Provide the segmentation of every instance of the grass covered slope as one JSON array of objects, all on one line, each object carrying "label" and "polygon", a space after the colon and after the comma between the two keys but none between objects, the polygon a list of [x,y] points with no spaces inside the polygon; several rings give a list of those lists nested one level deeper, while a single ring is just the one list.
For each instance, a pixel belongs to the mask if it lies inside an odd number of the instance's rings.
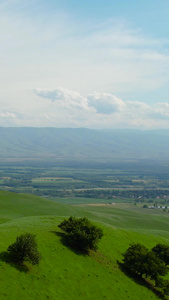
[{"label": "grass covered slope", "polygon": [[[74,215],[81,216],[82,212],[83,211],[79,208],[74,207],[60,204],[53,201],[48,200],[44,198],[32,195],[26,194],[20,194],[3,191],[0,191],[0,223],[3,223],[11,220],[17,218],[29,216],[53,215],[62,216],[67,216]],[[91,216],[91,212],[86,212],[87,216]]]},{"label": "grass covered slope", "polygon": [[[57,226],[63,218],[44,216],[39,217],[29,217],[19,219],[0,225],[1,243],[0,268],[1,266],[0,279],[1,284],[0,295],[1,299],[58,299],[137,299],[157,299],[157,297],[149,290],[143,286],[138,285],[119,270],[117,260],[121,260],[121,254],[126,248],[128,242],[134,240],[154,245],[160,239],[144,235],[139,235],[131,231],[116,229],[102,225],[105,235],[100,244],[98,253],[91,253],[91,256],[87,256],[79,255],[63,244],[58,234],[59,230]],[[6,263],[3,259],[3,251],[6,251],[8,245],[14,242],[16,237],[25,232],[30,232],[37,235],[38,247],[42,255],[42,260],[39,266],[33,267],[28,273],[21,271],[14,266]]]},{"label": "grass covered slope", "polygon": [[[131,242],[137,242],[142,243],[150,248],[159,242],[168,242],[169,235],[167,231],[169,218],[167,214],[163,217],[157,214],[145,214],[144,211],[135,210],[101,207],[77,207],[62,205],[39,197],[5,192],[0,192],[0,234],[1,238],[0,249],[0,280],[1,284],[0,295],[0,299],[4,300],[19,299],[52,299],[50,300],[75,299],[129,299],[133,300],[150,299],[158,299],[156,295],[150,290],[144,286],[139,285],[126,275],[120,270],[117,261],[122,261],[122,254],[128,247]],[[99,226],[103,229],[104,235],[99,244],[99,249],[97,253],[93,252],[88,256],[77,254],[63,243],[58,225],[65,217],[70,215],[83,216],[90,218]],[[35,266],[31,267],[29,272],[25,272],[22,268],[18,268],[14,265],[5,262],[4,253],[10,244],[14,242],[17,236],[27,232],[29,232],[37,235],[38,249],[42,256],[42,260],[39,266]],[[145,223],[143,233],[141,233],[141,227]],[[149,227],[150,221],[152,225]]]}]

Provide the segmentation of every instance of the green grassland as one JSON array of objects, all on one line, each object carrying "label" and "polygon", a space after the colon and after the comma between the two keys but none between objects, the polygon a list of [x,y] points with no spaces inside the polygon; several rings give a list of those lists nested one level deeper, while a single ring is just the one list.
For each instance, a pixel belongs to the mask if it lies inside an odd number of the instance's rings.
[{"label": "green grassland", "polygon": [[[0,249],[0,299],[4,300],[19,299],[49,299],[53,300],[58,299],[101,299],[111,299],[118,300],[129,299],[133,300],[152,299],[159,299],[152,291],[143,285],[138,284],[121,271],[117,261],[122,261],[122,254],[128,247],[131,242],[141,242],[150,248],[159,242],[164,242],[169,243],[169,213],[157,210],[147,210],[127,204],[123,205],[97,206],[89,206],[85,205],[75,206],[64,205],[32,195],[9,193],[11,192],[0,191],[0,234],[1,238]],[[75,252],[64,244],[58,225],[64,218],[71,215],[87,217],[104,230],[104,236],[100,242],[98,252],[91,252],[90,255],[81,255]],[[42,256],[42,260],[38,266],[34,266],[28,271],[6,262],[4,258],[4,253],[10,244],[14,242],[17,236],[25,232],[29,232],[37,235],[38,248]]]}]

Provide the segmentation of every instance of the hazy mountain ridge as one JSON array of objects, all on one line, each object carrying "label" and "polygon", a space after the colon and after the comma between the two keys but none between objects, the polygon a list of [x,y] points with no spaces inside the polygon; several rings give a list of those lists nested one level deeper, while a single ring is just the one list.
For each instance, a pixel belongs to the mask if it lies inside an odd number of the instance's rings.
[{"label": "hazy mountain ridge", "polygon": [[1,142],[0,151],[0,159],[7,158],[44,158],[67,159],[72,159],[93,160],[98,161],[102,160],[107,161],[119,159],[126,160],[153,159],[164,160],[168,159],[169,153],[169,144],[168,140],[169,136],[169,130],[146,131],[128,130],[94,130],[82,128],[37,128],[23,127],[19,128],[9,127],[0,127],[0,138]]}]

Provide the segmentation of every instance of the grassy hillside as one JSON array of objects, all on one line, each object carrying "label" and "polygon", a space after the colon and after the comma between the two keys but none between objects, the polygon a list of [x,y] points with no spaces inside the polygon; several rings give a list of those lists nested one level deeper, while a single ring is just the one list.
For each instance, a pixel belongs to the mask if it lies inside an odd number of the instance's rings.
[{"label": "grassy hillside", "polygon": [[[0,265],[1,269],[0,276],[1,287],[0,292],[0,299],[4,300],[19,299],[49,299],[53,300],[58,299],[121,299],[158,299],[156,295],[150,290],[144,286],[139,285],[130,278],[123,274],[118,265],[117,260],[121,261],[123,252],[127,249],[129,243],[134,241],[144,243],[147,247],[151,247],[161,241],[168,242],[169,234],[167,230],[169,220],[169,216],[166,214],[144,211],[137,208],[126,207],[125,209],[113,207],[71,206],[62,205],[36,196],[14,194],[0,191],[0,218],[1,222],[0,229],[1,240],[0,249]],[[70,215],[85,216],[93,220],[96,224],[103,228],[104,236],[99,245],[99,249],[97,253],[91,252],[90,256],[79,255],[65,245],[62,241],[59,228],[57,226],[65,217]],[[34,266],[27,272],[11,264],[5,262],[4,253],[9,245],[15,241],[16,236],[26,232],[36,233],[39,250],[42,255],[42,260],[39,266]]]},{"label": "grassy hillside", "polygon": [[0,275],[1,287],[0,295],[2,299],[16,299],[20,298],[29,299],[105,299],[112,299],[112,294],[115,299],[142,299],[141,296],[147,299],[157,299],[155,295],[144,287],[138,285],[129,278],[124,275],[119,269],[116,260],[121,258],[121,251],[124,251],[129,241],[135,240],[154,245],[159,239],[143,235],[139,235],[129,231],[127,233],[123,230],[108,228],[102,225],[105,235],[99,247],[99,253],[92,256],[86,256],[78,255],[64,245],[62,243],[59,236],[54,231],[58,231],[57,226],[61,219],[56,217],[29,217],[23,219],[15,220],[1,226],[1,252],[6,251],[7,246],[14,241],[16,236],[24,232],[29,232],[37,234],[39,249],[42,255],[42,260],[39,266],[32,267],[30,271],[26,273],[17,269],[13,266],[4,262],[2,253],[0,256],[1,260],[1,271]]},{"label": "grassy hillside", "polygon": [[124,131],[117,130],[107,131],[83,129],[59,128],[6,128],[0,127],[0,134],[1,145],[0,152],[0,158],[35,159],[54,158],[58,160],[63,159],[81,161],[91,161],[100,162],[121,160],[123,161],[130,160],[151,159],[166,160],[168,156],[168,139],[169,131],[136,131],[132,130]]}]

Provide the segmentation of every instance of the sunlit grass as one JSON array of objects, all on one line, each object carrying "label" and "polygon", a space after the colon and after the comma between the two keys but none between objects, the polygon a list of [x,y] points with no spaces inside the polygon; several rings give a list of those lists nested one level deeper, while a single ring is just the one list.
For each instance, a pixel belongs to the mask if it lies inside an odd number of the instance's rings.
[{"label": "sunlit grass", "polygon": [[[4,300],[33,299],[43,300],[48,299],[55,300],[70,299],[102,299],[124,300],[129,299],[134,300],[151,299],[158,299],[156,295],[146,287],[135,282],[124,274],[119,268],[118,261],[122,261],[122,255],[126,250],[131,242],[137,242],[142,243],[149,248],[160,242],[164,242],[169,243],[169,235],[168,231],[169,219],[169,214],[148,212],[143,209],[129,205],[125,207],[111,207],[74,206],[62,205],[55,202],[31,195],[20,194],[16,194],[0,191],[0,234],[1,238],[0,249],[0,280],[1,284],[0,295],[0,299]],[[59,232],[58,224],[66,217],[71,215],[87,217],[103,229],[104,235],[99,244],[98,252],[90,252],[89,256],[81,255],[65,245]],[[27,272],[5,261],[4,253],[7,249],[9,245],[13,243],[18,235],[28,232],[32,233],[36,235],[39,250],[42,256],[39,266],[29,266],[30,270]]]}]

